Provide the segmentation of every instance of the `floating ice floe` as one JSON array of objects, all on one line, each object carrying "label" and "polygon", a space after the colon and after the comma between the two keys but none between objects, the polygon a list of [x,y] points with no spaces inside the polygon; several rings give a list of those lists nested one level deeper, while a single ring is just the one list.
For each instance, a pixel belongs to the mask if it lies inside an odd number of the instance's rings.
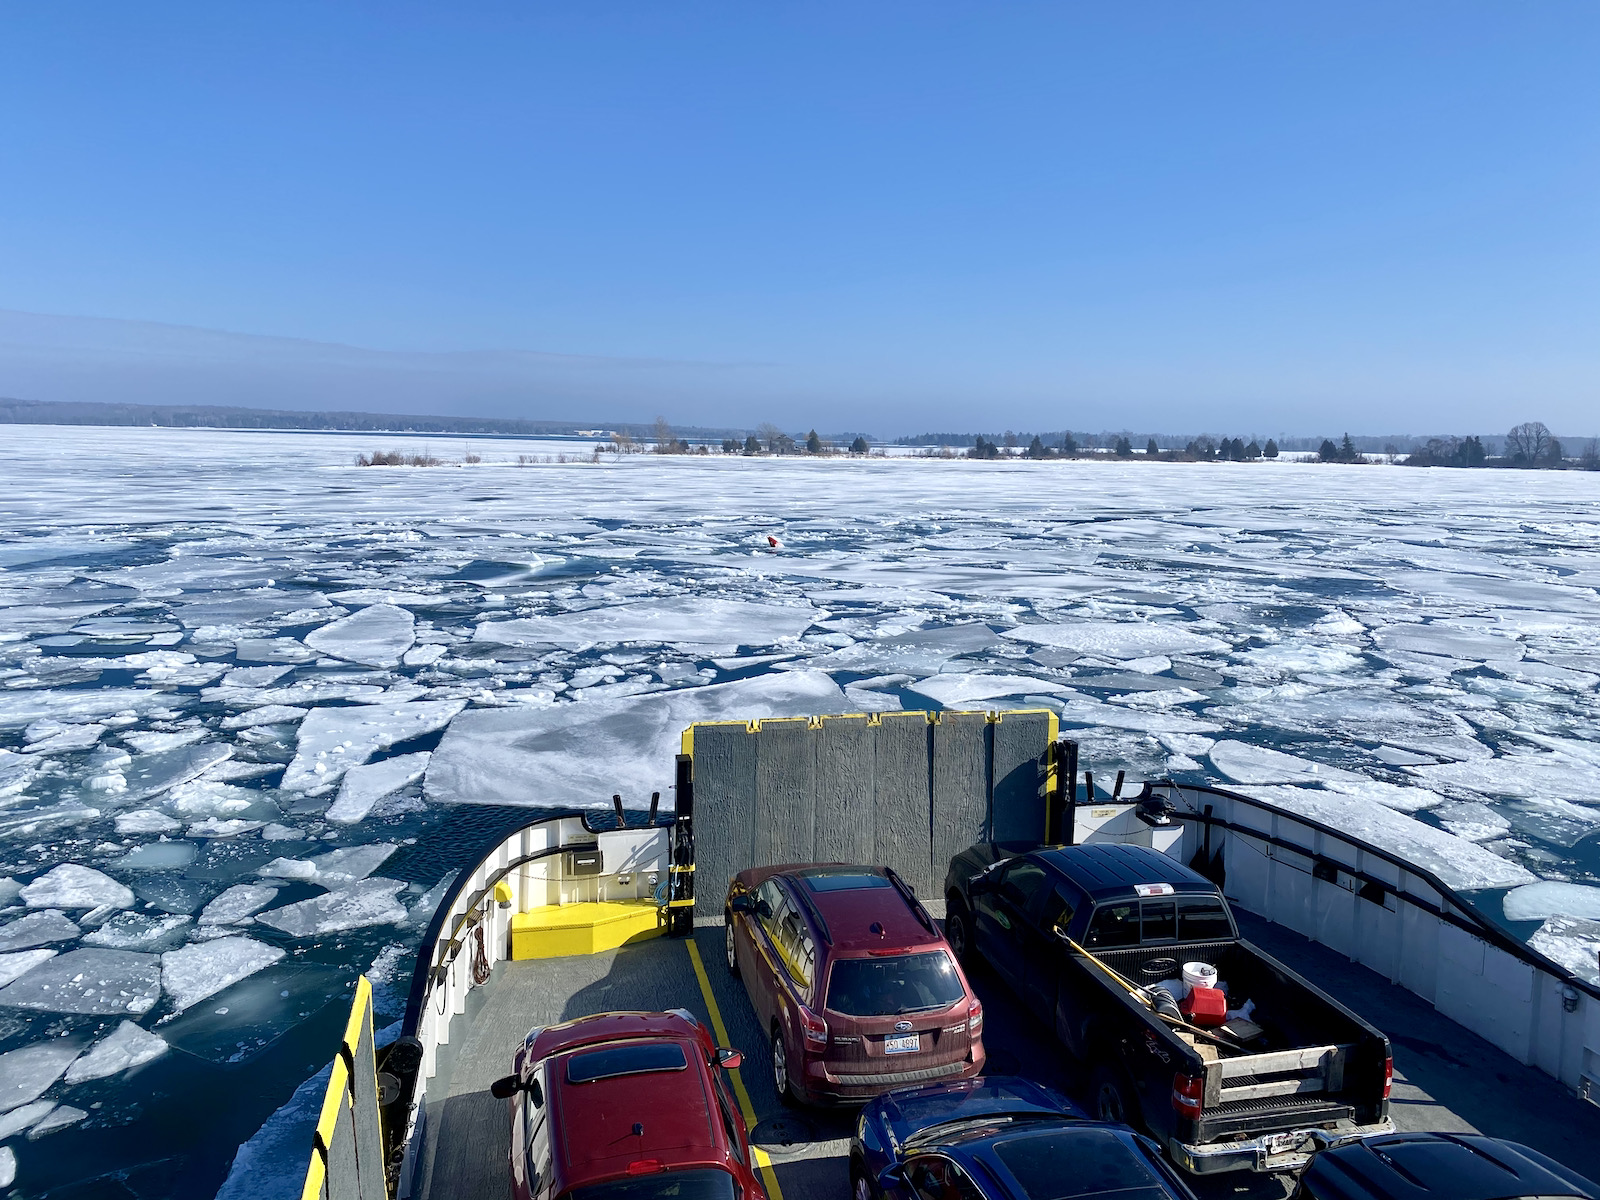
[{"label": "floating ice floe", "polygon": [[358,823],[367,816],[378,801],[421,778],[424,774],[431,756],[429,752],[419,752],[352,768],[345,774],[338,797],[326,813],[327,820],[339,824]]},{"label": "floating ice floe", "polygon": [[1454,802],[1441,805],[1433,811],[1443,826],[1452,833],[1473,842],[1486,842],[1505,835],[1511,830],[1511,822],[1504,816],[1485,804],[1478,802]]},{"label": "floating ice floe", "polygon": [[169,833],[180,828],[182,823],[154,809],[141,809],[117,814],[113,823],[117,834],[154,834]]},{"label": "floating ice floe", "polygon": [[1468,791],[1485,795],[1533,800],[1552,797],[1579,803],[1596,801],[1596,766],[1558,753],[1519,753],[1474,761],[1414,766],[1406,768],[1428,787]]},{"label": "floating ice floe", "polygon": [[1555,916],[1600,921],[1600,887],[1589,886],[1557,881],[1540,881],[1515,888],[1505,896],[1503,903],[1506,919],[1514,921],[1544,920]]},{"label": "floating ice floe", "polygon": [[32,1141],[77,1123],[87,1118],[88,1111],[68,1105],[62,1104],[54,1106],[53,1110],[42,1120],[34,1124],[27,1134],[28,1139]]},{"label": "floating ice floe", "polygon": [[9,1187],[14,1183],[17,1171],[17,1162],[14,1150],[9,1146],[0,1146],[0,1187]]},{"label": "floating ice floe", "polygon": [[400,881],[373,878],[353,881],[323,895],[271,910],[256,917],[256,921],[296,937],[307,937],[383,924],[396,924],[407,920],[407,911],[396,895],[405,885]]},{"label": "floating ice floe", "polygon": [[123,771],[127,786],[122,798],[123,803],[133,803],[153,797],[195,779],[209,769],[232,757],[232,747],[226,744],[212,743],[179,747],[135,757]]},{"label": "floating ice floe", "polygon": [[49,1116],[57,1106],[56,1102],[47,1100],[37,1100],[0,1115],[0,1140],[6,1139],[31,1128]]},{"label": "floating ice floe", "polygon": [[466,705],[466,700],[443,700],[316,709],[300,725],[296,756],[284,773],[282,785],[287,790],[305,791],[335,784],[350,768],[364,764],[376,752],[445,727]]},{"label": "floating ice floe", "polygon": [[[455,718],[434,754],[424,781],[429,800],[540,806],[606,806],[612,793],[619,791],[630,804],[646,805],[652,790],[671,797],[673,762],[685,727],[694,722],[774,716],[807,716],[848,711],[842,690],[823,672],[809,670],[762,676],[704,687],[653,693],[645,696],[533,708],[514,707],[470,710]],[[593,764],[607,762],[606,783],[597,787]]]},{"label": "floating ice floe", "polygon": [[811,606],[774,605],[714,598],[676,597],[634,602],[552,615],[478,624],[473,640],[504,645],[548,645],[575,650],[608,643],[737,646],[768,646],[795,639],[826,613]]},{"label": "floating ice floe", "polygon": [[1332,791],[1371,800],[1398,811],[1408,813],[1433,808],[1443,803],[1443,797],[1427,789],[1398,785],[1363,777],[1353,779],[1335,778],[1323,780],[1323,786]]},{"label": "floating ice floe", "polygon": [[202,597],[186,598],[174,607],[174,615],[188,629],[200,629],[207,626],[249,626],[306,611],[331,607],[326,598],[318,593],[294,592],[271,588],[234,591],[219,591]]},{"label": "floating ice floe", "polygon": [[1367,799],[1317,789],[1286,786],[1253,788],[1250,796],[1331,827],[1347,835],[1389,851],[1433,873],[1449,887],[1459,890],[1511,887],[1536,881],[1529,870],[1476,844]]},{"label": "floating ice floe", "polygon": [[402,660],[405,666],[418,667],[432,665],[447,653],[447,646],[440,644],[416,645],[404,655]]},{"label": "floating ice floe", "polygon": [[1231,780],[1245,784],[1346,782],[1359,783],[1365,780],[1361,775],[1282,752],[1237,741],[1218,741],[1209,752],[1212,763]]},{"label": "floating ice floe", "polygon": [[196,725],[189,728],[172,731],[131,731],[123,734],[121,740],[140,754],[154,754],[194,744],[207,736],[207,730],[202,726]]},{"label": "floating ice floe", "polygon": [[24,885],[13,877],[0,877],[0,908],[12,905],[20,895],[21,890]]},{"label": "floating ice floe", "polygon": [[0,987],[5,986],[56,955],[58,951],[51,949],[33,949],[10,953],[0,954]]},{"label": "floating ice floe", "polygon": [[124,870],[153,871],[181,870],[192,862],[199,852],[193,843],[181,841],[156,841],[137,847],[111,864]]},{"label": "floating ice floe", "polygon": [[1184,628],[1178,624],[1087,620],[1058,624],[1030,624],[1003,631],[1001,636],[1023,642],[1072,650],[1081,654],[1124,660],[1160,655],[1224,652],[1231,649],[1229,642]]},{"label": "floating ice floe", "polygon": [[280,889],[272,885],[260,884],[238,884],[227,889],[208,904],[200,914],[199,923],[203,926],[241,923],[274,900]]},{"label": "floating ice floe", "polygon": [[953,674],[936,675],[907,685],[907,690],[926,697],[946,708],[955,708],[961,705],[1001,697],[1059,693],[1067,690],[1066,686],[1053,681],[1017,675]]},{"label": "floating ice floe", "polygon": [[1462,660],[1473,664],[1513,662],[1523,657],[1525,649],[1522,643],[1513,638],[1482,631],[1432,623],[1388,626],[1373,633],[1374,642],[1381,648]]},{"label": "floating ice floe", "polygon": [[225,718],[221,724],[224,730],[239,730],[255,728],[266,725],[297,722],[305,717],[310,709],[289,705],[273,704],[251,709],[241,714]]},{"label": "floating ice floe", "polygon": [[71,1039],[58,1038],[32,1044],[0,1055],[0,1112],[8,1112],[34,1102],[59,1079],[83,1049],[81,1043]]},{"label": "floating ice floe", "polygon": [[186,836],[206,838],[229,838],[257,831],[266,825],[265,821],[235,818],[229,819],[211,817],[190,825],[186,831]]},{"label": "floating ice floe", "polygon": [[107,905],[117,908],[126,908],[132,905],[134,897],[130,889],[102,872],[79,864],[64,863],[57,866],[22,889],[20,899],[31,908],[76,909],[92,909]]},{"label": "floating ice floe", "polygon": [[267,665],[263,666],[236,667],[228,671],[220,683],[223,687],[244,688],[263,688],[275,682],[294,669],[292,665]]},{"label": "floating ice floe", "polygon": [[144,1014],[157,1003],[161,991],[159,959],[157,955],[100,948],[84,948],[65,953],[37,967],[0,990],[0,1005],[41,1011],[86,1014]]},{"label": "floating ice floe", "polygon": [[51,719],[66,723],[86,723],[127,711],[144,711],[165,706],[172,698],[161,692],[142,688],[107,688],[103,689],[38,690],[0,692],[0,729],[20,729],[41,720]]},{"label": "floating ice floe", "polygon": [[332,622],[306,635],[305,644],[322,653],[349,661],[375,666],[395,667],[415,641],[414,618],[408,610],[389,604],[374,604],[351,615]]},{"label": "floating ice floe", "polygon": [[1059,702],[1050,702],[1057,709],[1065,723],[1096,728],[1134,730],[1158,735],[1171,733],[1200,734],[1220,732],[1224,727],[1214,721],[1180,712],[1152,712],[1136,710],[1123,705],[1103,703],[1087,697],[1073,696]]},{"label": "floating ice floe", "polygon": [[159,1035],[146,1031],[132,1021],[123,1021],[113,1032],[95,1044],[67,1068],[63,1081],[69,1086],[118,1074],[150,1062],[164,1054],[168,1048],[167,1042]]},{"label": "floating ice floe", "polygon": [[152,915],[134,912],[126,912],[117,915],[103,925],[84,936],[82,945],[116,949],[149,952],[164,949],[181,942],[192,920],[186,915]]},{"label": "floating ice floe", "polygon": [[[233,936],[184,947],[161,955],[161,982],[176,1011],[181,1011],[284,958],[285,951],[244,936]],[[5,994],[0,990],[0,1001]]]},{"label": "floating ice floe", "polygon": [[1529,939],[1529,945],[1578,977],[1594,984],[1600,984],[1600,921],[1563,916],[1551,916]]},{"label": "floating ice floe", "polygon": [[80,933],[79,926],[58,910],[46,910],[29,914],[0,927],[0,952],[21,950],[76,938]]},{"label": "floating ice floe", "polygon": [[91,748],[97,744],[106,731],[106,726],[97,723],[74,725],[64,725],[58,722],[34,722],[25,733],[27,744],[23,752],[30,754],[65,753]]}]

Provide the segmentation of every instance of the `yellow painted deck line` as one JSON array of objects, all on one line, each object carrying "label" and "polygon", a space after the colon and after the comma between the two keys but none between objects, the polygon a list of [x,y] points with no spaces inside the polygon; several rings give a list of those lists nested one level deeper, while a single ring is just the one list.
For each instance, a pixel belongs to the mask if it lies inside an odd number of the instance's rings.
[{"label": "yellow painted deck line", "polygon": [[[711,1019],[714,1033],[719,1046],[729,1046],[731,1041],[712,990],[698,947],[691,936],[685,942],[688,954]],[[761,1173],[770,1200],[785,1200],[770,1159],[764,1150],[752,1144],[751,1149],[754,1160]],[[753,1131],[756,1124],[756,1114],[738,1069],[730,1071],[736,1097],[747,1127]]]}]

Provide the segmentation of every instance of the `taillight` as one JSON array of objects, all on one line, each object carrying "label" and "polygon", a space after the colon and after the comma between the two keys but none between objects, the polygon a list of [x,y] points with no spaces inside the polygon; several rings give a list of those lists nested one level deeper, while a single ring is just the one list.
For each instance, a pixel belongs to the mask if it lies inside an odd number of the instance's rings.
[{"label": "taillight", "polygon": [[799,1014],[805,1041],[809,1045],[819,1047],[825,1047],[828,1041],[828,1027],[822,1019],[805,1007],[799,1007]]},{"label": "taillight", "polygon": [[971,1036],[976,1037],[981,1034],[983,1019],[983,1007],[979,999],[973,998],[968,1016],[968,1029]]},{"label": "taillight", "polygon": [[1393,1076],[1393,1063],[1392,1056],[1386,1056],[1385,1063],[1385,1080],[1383,1090],[1383,1100],[1389,1100],[1392,1086]]},{"label": "taillight", "polygon": [[1174,1075],[1172,1089],[1171,1103],[1174,1110],[1180,1117],[1198,1118],[1202,1112],[1204,1099],[1205,1081],[1204,1075],[1190,1076],[1180,1072]]},{"label": "taillight", "polygon": [[663,1172],[666,1168],[660,1159],[641,1159],[630,1162],[626,1169],[629,1176]]}]

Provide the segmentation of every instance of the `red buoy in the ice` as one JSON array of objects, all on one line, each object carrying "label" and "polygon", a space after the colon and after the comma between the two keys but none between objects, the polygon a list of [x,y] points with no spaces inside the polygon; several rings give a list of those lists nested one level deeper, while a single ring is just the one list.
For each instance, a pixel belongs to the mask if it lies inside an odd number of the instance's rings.
[{"label": "red buoy in the ice", "polygon": [[768,535],[767,540],[771,548],[780,548],[781,544],[775,536]]}]

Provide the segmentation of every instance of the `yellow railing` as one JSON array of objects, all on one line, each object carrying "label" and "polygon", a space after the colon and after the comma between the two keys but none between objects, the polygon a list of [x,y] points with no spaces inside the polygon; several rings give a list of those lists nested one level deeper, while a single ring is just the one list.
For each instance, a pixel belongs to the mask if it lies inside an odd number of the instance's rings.
[{"label": "yellow railing", "polygon": [[358,979],[349,1019],[335,1060],[315,1131],[302,1200],[388,1200],[372,1014],[372,988],[365,975]]}]

